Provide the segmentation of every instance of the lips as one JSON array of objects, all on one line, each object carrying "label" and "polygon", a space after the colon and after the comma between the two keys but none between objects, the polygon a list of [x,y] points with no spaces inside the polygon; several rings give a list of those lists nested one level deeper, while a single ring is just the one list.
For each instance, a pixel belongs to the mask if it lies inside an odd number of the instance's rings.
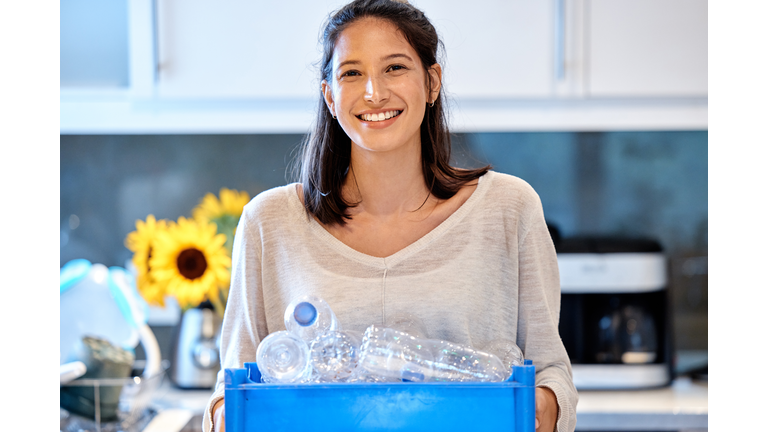
[{"label": "lips", "polygon": [[377,113],[366,113],[355,116],[360,120],[373,123],[383,121],[399,116],[402,112],[402,110],[390,110]]}]

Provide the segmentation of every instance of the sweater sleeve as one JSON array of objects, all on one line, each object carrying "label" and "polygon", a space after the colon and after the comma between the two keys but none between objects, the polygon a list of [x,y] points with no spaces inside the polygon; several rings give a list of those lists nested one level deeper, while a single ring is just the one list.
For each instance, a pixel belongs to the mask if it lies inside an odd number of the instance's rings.
[{"label": "sweater sleeve", "polygon": [[557,432],[571,432],[575,430],[578,395],[573,383],[570,361],[559,334],[560,292],[559,271],[554,246],[547,228],[539,198],[531,188],[531,198],[527,214],[522,215],[522,223],[519,228],[518,267],[518,344],[525,354],[525,358],[530,359],[536,367],[536,386],[550,388],[556,396],[558,405]]},{"label": "sweater sleeve", "polygon": [[212,411],[214,404],[224,397],[224,368],[242,368],[245,362],[256,361],[256,349],[260,340],[266,336],[267,330],[262,295],[261,270],[261,246],[260,235],[250,223],[252,211],[249,204],[244,211],[237,228],[233,246],[231,281],[229,295],[222,324],[220,348],[221,368],[218,374],[215,389],[209,401],[203,417],[202,431],[213,432]]}]

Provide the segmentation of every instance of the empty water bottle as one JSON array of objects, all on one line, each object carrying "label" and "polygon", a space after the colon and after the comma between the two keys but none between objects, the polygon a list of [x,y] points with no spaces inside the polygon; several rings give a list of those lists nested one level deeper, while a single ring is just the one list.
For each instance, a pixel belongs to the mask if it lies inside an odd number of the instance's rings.
[{"label": "empty water bottle", "polygon": [[394,329],[375,326],[370,326],[364,334],[361,349],[360,367],[363,374],[376,380],[391,381],[411,381],[415,382],[428,381],[430,377],[434,375],[433,365],[434,359],[428,345],[420,339]]},{"label": "empty water bottle", "polygon": [[506,368],[499,358],[495,355],[469,347],[440,340],[441,343],[433,348],[437,350],[435,357],[435,365],[438,372],[438,381],[467,381],[496,382],[504,381],[509,375]]},{"label": "empty water bottle", "polygon": [[359,332],[349,331],[329,331],[320,335],[311,343],[310,350],[311,363],[315,371],[316,380],[320,382],[345,382],[355,378],[360,354],[361,338]]},{"label": "empty water bottle", "polygon": [[500,359],[507,369],[508,373],[505,379],[511,375],[512,371],[512,366],[522,366],[524,363],[524,355],[516,343],[508,339],[495,339],[484,346],[483,351],[496,355]]},{"label": "empty water bottle", "polygon": [[421,319],[416,315],[406,312],[399,311],[389,315],[386,319],[384,327],[394,329],[408,334],[417,338],[426,339],[428,338],[426,327]]},{"label": "empty water bottle", "polygon": [[284,322],[286,329],[300,338],[310,345],[313,340],[325,332],[332,331],[340,331],[341,328],[335,315],[327,302],[318,297],[310,295],[306,295],[293,300],[286,309],[284,316]]},{"label": "empty water bottle", "polygon": [[384,378],[415,382],[468,381],[494,382],[503,381],[507,376],[505,366],[497,356],[468,347],[440,340],[418,338],[397,330],[373,325],[369,327],[364,334],[359,367],[363,373]]},{"label": "empty water bottle", "polygon": [[259,370],[262,376],[262,381],[266,383],[298,383],[310,381],[312,370],[310,363],[309,348],[305,342],[297,336],[287,331],[278,331],[272,333],[262,340],[257,349],[256,357]]}]

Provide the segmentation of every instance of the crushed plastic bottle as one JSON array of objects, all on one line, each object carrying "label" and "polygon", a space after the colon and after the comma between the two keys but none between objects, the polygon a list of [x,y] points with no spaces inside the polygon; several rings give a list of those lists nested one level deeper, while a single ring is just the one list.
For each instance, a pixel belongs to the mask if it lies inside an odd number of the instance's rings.
[{"label": "crushed plastic bottle", "polygon": [[397,330],[373,325],[366,330],[361,349],[360,363],[361,373],[373,376],[409,382],[460,382],[464,381],[483,382],[500,382],[508,377],[505,366],[497,356],[465,346],[440,340],[419,338]]},{"label": "crushed plastic bottle", "polygon": [[416,315],[406,312],[398,311],[388,316],[385,321],[384,327],[394,329],[403,332],[420,339],[428,339],[428,335],[426,329],[426,327],[421,319]]},{"label": "crushed plastic bottle", "polygon": [[310,357],[309,348],[305,342],[296,335],[287,331],[278,331],[270,334],[259,343],[256,355],[258,368],[262,376],[262,381],[266,383],[295,383],[308,382],[312,377],[312,368],[310,364]]},{"label": "crushed plastic bottle", "polygon": [[522,366],[524,363],[524,356],[522,351],[516,344],[516,343],[508,339],[494,339],[483,347],[483,351],[496,355],[502,362],[508,370],[508,375],[505,379],[512,375],[512,366]]},{"label": "crushed plastic bottle", "polygon": [[321,298],[309,294],[292,300],[284,312],[284,322],[287,330],[273,333],[263,340],[257,351],[257,362],[264,382],[296,383],[323,382],[501,382],[510,377],[512,365],[522,364],[522,353],[513,342],[506,340],[491,341],[482,351],[442,340],[429,339],[424,324],[420,318],[407,312],[398,312],[388,315],[385,326],[372,325],[362,334],[358,331],[343,331],[331,307]]},{"label": "crushed plastic bottle", "polygon": [[317,337],[310,345],[310,360],[315,372],[315,382],[345,382],[355,378],[360,357],[361,337],[359,332],[349,331],[328,331]]},{"label": "crushed plastic bottle", "polygon": [[335,315],[327,302],[318,297],[310,295],[306,295],[293,300],[288,306],[284,314],[284,323],[287,330],[303,340],[309,345],[312,341],[325,332],[334,331],[340,331],[341,328]]}]

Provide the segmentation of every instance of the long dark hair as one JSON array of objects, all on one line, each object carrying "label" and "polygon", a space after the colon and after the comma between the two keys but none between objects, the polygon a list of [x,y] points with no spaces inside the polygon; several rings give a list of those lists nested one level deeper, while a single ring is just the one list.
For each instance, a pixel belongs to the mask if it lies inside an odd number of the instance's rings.
[{"label": "long dark hair", "polygon": [[[300,179],[303,187],[304,205],[309,215],[313,215],[324,224],[345,224],[350,217],[347,213],[347,209],[357,204],[345,201],[342,195],[343,182],[350,166],[351,140],[326,108],[324,99],[319,97],[317,115],[313,129],[304,142],[301,156]],[[322,34],[323,54],[320,67],[320,79],[331,83],[332,69],[332,59],[336,43],[343,30],[356,21],[366,17],[382,19],[395,25],[418,54],[428,79],[427,88],[432,88],[428,68],[437,63],[438,48],[444,49],[435,29],[423,12],[404,1],[386,0],[354,0],[330,16]],[[433,104],[428,107],[421,125],[422,170],[425,182],[433,195],[440,199],[448,199],[455,195],[463,185],[482,176],[489,170],[491,166],[470,170],[462,170],[450,166],[451,140],[441,91]]]}]

